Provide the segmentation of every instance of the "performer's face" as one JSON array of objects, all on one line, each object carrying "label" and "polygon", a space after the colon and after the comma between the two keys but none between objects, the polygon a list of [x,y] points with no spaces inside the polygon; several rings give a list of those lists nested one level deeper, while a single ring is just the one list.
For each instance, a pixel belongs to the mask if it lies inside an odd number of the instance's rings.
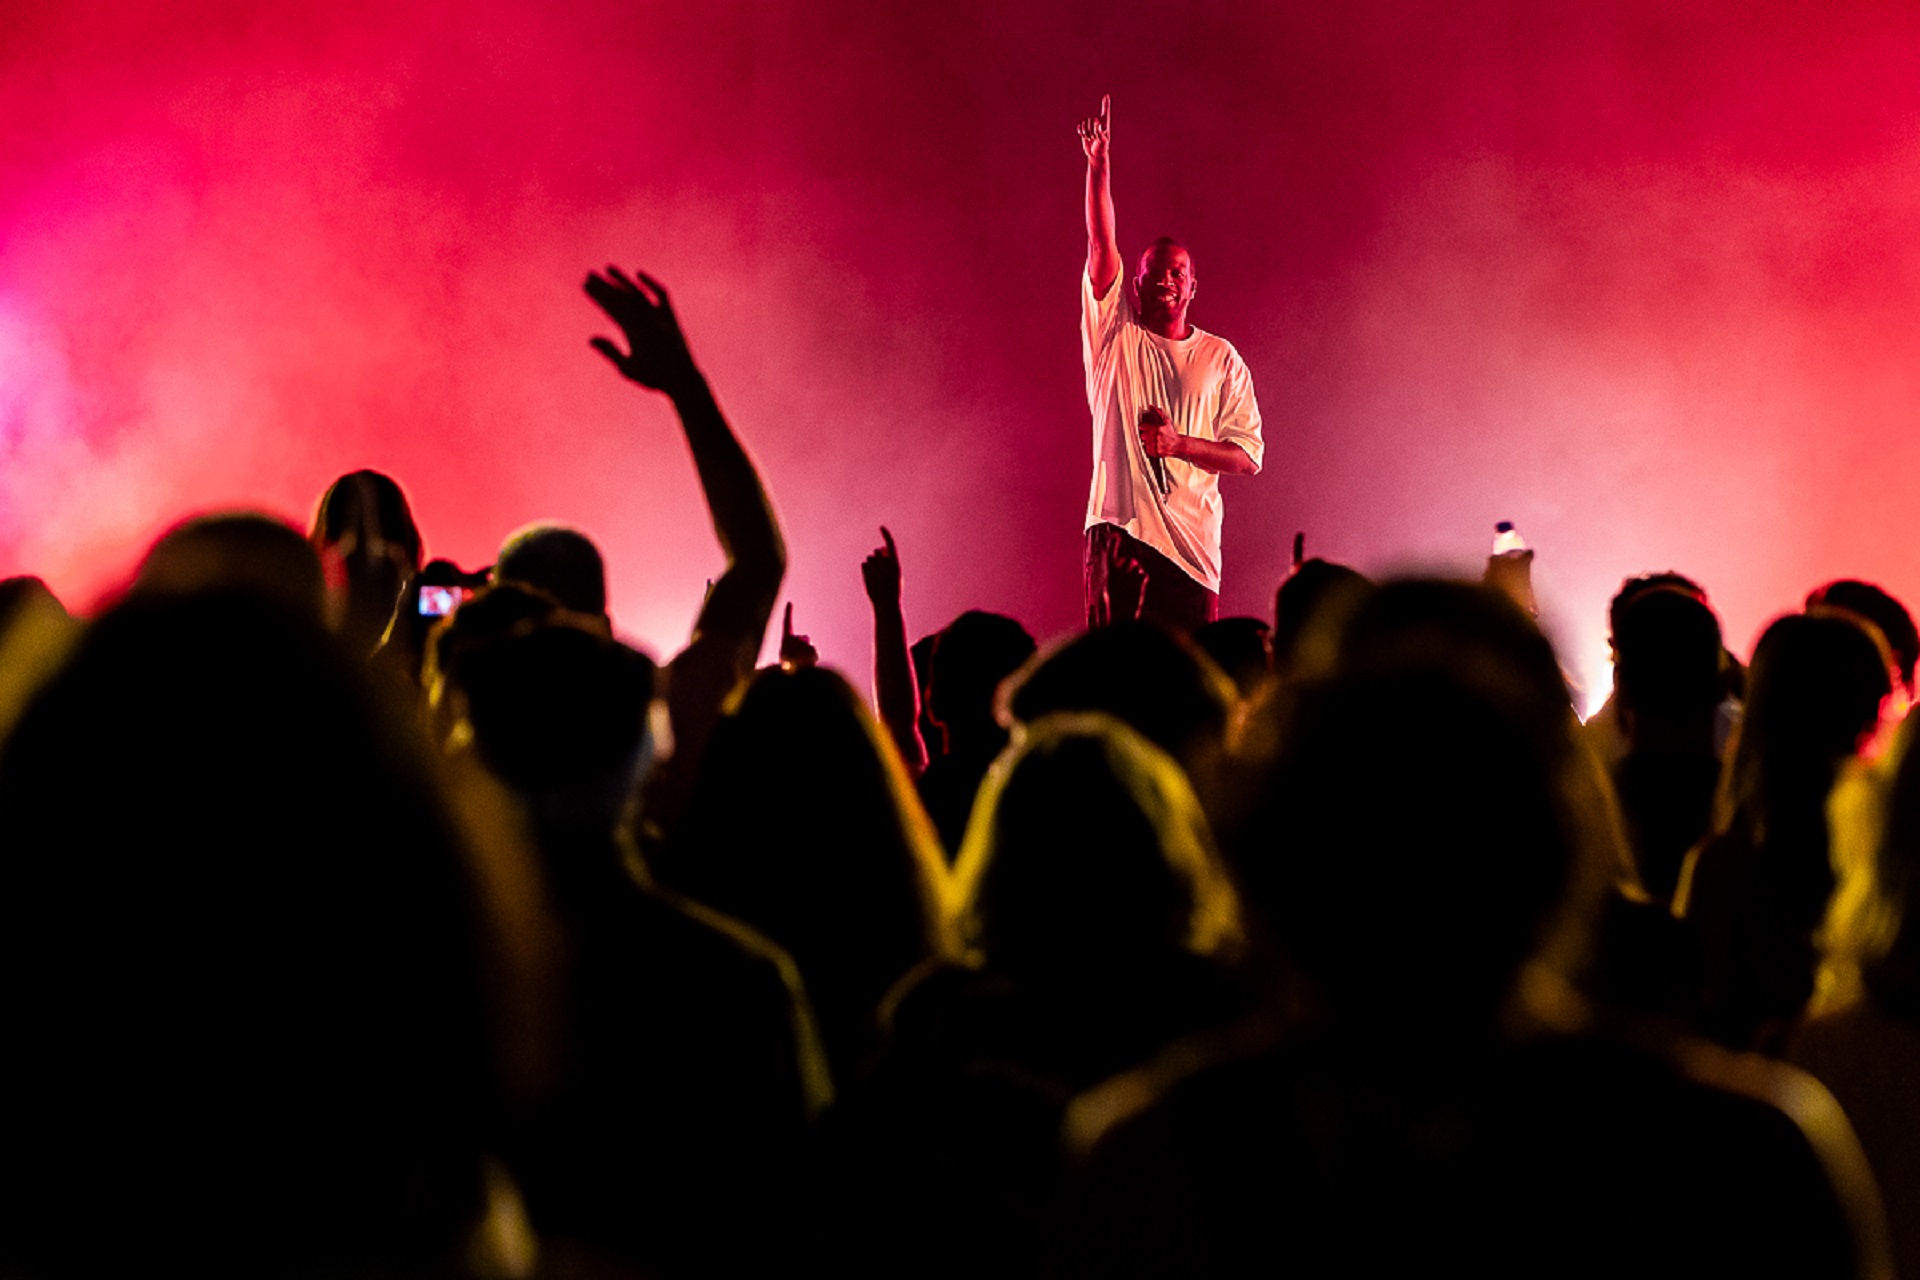
[{"label": "performer's face", "polygon": [[1194,294],[1195,279],[1190,255],[1183,247],[1161,245],[1148,250],[1140,261],[1136,286],[1142,316],[1175,319],[1183,317]]}]

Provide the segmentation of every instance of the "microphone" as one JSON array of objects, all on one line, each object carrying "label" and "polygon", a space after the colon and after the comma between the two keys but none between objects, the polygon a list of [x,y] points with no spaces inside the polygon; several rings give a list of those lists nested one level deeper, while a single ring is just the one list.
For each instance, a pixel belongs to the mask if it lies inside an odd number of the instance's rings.
[{"label": "microphone", "polygon": [[[1164,457],[1148,453],[1147,460],[1154,484],[1159,494],[1164,497],[1170,494],[1171,485]],[[1167,419],[1163,411],[1156,406],[1151,406],[1141,411],[1139,425],[1143,428],[1150,425],[1166,425]]]}]

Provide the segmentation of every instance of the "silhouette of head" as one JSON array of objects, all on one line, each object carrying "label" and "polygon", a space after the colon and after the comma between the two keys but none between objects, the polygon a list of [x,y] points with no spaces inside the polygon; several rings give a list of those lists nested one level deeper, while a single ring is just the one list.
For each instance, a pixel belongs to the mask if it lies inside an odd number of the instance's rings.
[{"label": "silhouette of head", "polygon": [[[94,622],[0,750],[0,1011],[13,1038],[0,1066],[0,1105],[8,1138],[0,1152],[0,1189],[18,1214],[0,1240],[7,1268],[29,1274],[115,1274],[158,1252],[190,1251],[206,1274],[384,1271],[438,1265],[475,1221],[491,1069],[474,886],[464,847],[426,769],[319,625],[252,593],[205,591],[186,596],[134,595]],[[112,1233],[89,1229],[105,1213],[118,1224]]]},{"label": "silhouette of head", "polygon": [[1825,801],[1841,762],[1852,756],[1878,723],[1881,705],[1891,689],[1889,662],[1879,639],[1857,622],[1841,615],[1799,615],[1780,617],[1766,629],[1756,647],[1750,668],[1748,697],[1722,784],[1717,826],[1744,825],[1758,843],[1806,841],[1825,849]]},{"label": "silhouette of head", "polygon": [[475,746],[490,770],[519,791],[528,792],[612,778],[623,794],[641,758],[655,667],[643,654],[585,627],[569,624],[564,615],[530,629],[477,639],[456,664]]},{"label": "silhouette of head", "polygon": [[607,607],[604,562],[596,545],[578,529],[554,523],[536,523],[514,532],[500,547],[493,574],[497,581],[520,583],[538,588],[571,610],[588,615],[603,615]]},{"label": "silhouette of head", "polygon": [[938,886],[945,873],[939,844],[895,752],[851,685],[827,668],[807,666],[791,670],[769,667],[754,676],[712,734],[682,815],[665,845],[648,854],[658,881],[759,930],[793,955],[818,1014],[827,1054],[837,1072],[853,1072],[874,1048],[877,1010],[885,993],[918,963],[949,950],[939,913]]},{"label": "silhouette of head", "polygon": [[1095,711],[1113,715],[1181,762],[1191,772],[1223,744],[1233,703],[1232,685],[1192,643],[1145,622],[1124,622],[1086,633],[1035,659],[1010,685],[1007,705],[1013,720],[1027,725],[1046,715],[1063,711]]},{"label": "silhouette of head", "polygon": [[423,553],[423,541],[404,492],[392,478],[374,470],[360,470],[342,475],[327,489],[320,500],[310,538],[318,551],[333,547],[345,558],[391,559],[405,566],[409,572],[417,570]]},{"label": "silhouette of head", "polygon": [[1272,674],[1271,627],[1261,619],[1250,617],[1228,617],[1206,623],[1191,633],[1195,646],[1208,656],[1233,682],[1242,698],[1251,696]]},{"label": "silhouette of head", "polygon": [[1704,589],[1692,579],[1675,571],[1670,570],[1641,574],[1625,579],[1609,602],[1608,615],[1610,637],[1619,631],[1623,610],[1635,600],[1648,593],[1662,591],[1671,591],[1686,595],[1702,603],[1707,603],[1707,595]]},{"label": "silhouette of head", "polygon": [[486,647],[533,631],[567,615],[560,605],[544,592],[515,583],[496,583],[483,588],[433,628],[424,654],[422,684],[431,710],[436,739],[450,743],[466,721],[464,663],[471,654]]},{"label": "silhouette of head", "polygon": [[933,718],[949,731],[978,736],[981,728],[994,729],[994,697],[999,684],[1032,656],[1037,647],[1031,635],[1013,618],[973,609],[959,616],[939,634],[932,654],[928,704]]},{"label": "silhouette of head", "polygon": [[0,738],[4,735],[24,705],[43,681],[60,667],[65,651],[82,628],[38,577],[19,576],[0,580]]},{"label": "silhouette of head", "polygon": [[57,612],[64,617],[66,610],[43,580],[36,576],[22,575],[0,579],[0,637],[4,635],[15,619],[31,612]]},{"label": "silhouette of head", "polygon": [[893,749],[852,687],[833,670],[816,667],[764,669],[751,679],[714,732],[674,840],[655,865],[662,881],[761,928],[782,944],[794,948],[796,930],[815,931],[828,920],[854,918],[887,941],[882,949],[911,965],[929,951],[934,886],[943,866],[937,842]]},{"label": "silhouette of head", "polygon": [[317,622],[325,623],[326,591],[319,559],[310,543],[283,521],[256,513],[236,512],[194,517],[175,525],[151,547],[137,572],[134,590],[145,593],[185,594],[226,589],[245,591],[272,600]]},{"label": "silhouette of head", "polygon": [[1710,736],[1712,720],[1722,692],[1721,671],[1722,638],[1719,625],[1710,608],[1695,596],[1675,590],[1660,589],[1639,593],[1618,611],[1612,632],[1615,655],[1614,677],[1621,710],[1628,721],[1672,723],[1703,721]]},{"label": "silhouette of head", "polygon": [[309,538],[321,560],[325,581],[333,597],[336,627],[357,654],[370,654],[384,635],[408,581],[420,569],[424,544],[403,491],[390,477],[376,471],[360,470],[339,477],[321,497]]},{"label": "silhouette of head", "polygon": [[1347,617],[1373,587],[1365,576],[1345,565],[1314,558],[1306,560],[1294,569],[1275,592],[1275,626],[1272,635],[1273,666],[1283,676],[1332,663],[1335,638]]},{"label": "silhouette of head", "polygon": [[1030,726],[1020,745],[998,762],[985,783],[957,864],[953,890],[962,934],[991,967],[1009,972],[1044,973],[1130,966],[1181,951],[1224,958],[1241,939],[1238,905],[1192,788],[1174,760],[1117,720],[1098,714],[1068,713],[1043,717]]},{"label": "silhouette of head", "polygon": [[1844,579],[1830,582],[1810,592],[1805,603],[1810,612],[1824,607],[1853,614],[1876,627],[1890,650],[1900,678],[1908,694],[1913,694],[1916,661],[1920,659],[1920,634],[1909,611],[1894,597],[1877,585],[1858,580]]},{"label": "silhouette of head", "polygon": [[1575,880],[1581,821],[1569,774],[1576,760],[1571,707],[1551,647],[1513,602],[1489,588],[1454,583],[1413,581],[1383,585],[1354,615],[1337,669],[1301,686],[1280,731],[1280,746],[1253,816],[1235,842],[1234,861],[1245,890],[1336,1020],[1353,1025],[1452,1027],[1447,1033],[1484,1034],[1524,963],[1536,952]]}]

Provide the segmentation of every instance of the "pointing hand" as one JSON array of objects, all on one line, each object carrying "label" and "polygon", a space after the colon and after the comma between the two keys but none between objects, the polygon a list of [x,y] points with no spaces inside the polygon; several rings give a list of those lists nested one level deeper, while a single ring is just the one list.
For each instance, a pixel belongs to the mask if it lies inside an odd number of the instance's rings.
[{"label": "pointing hand", "polygon": [[1107,159],[1110,137],[1110,95],[1103,95],[1099,115],[1081,120],[1078,130],[1087,159],[1091,162]]}]

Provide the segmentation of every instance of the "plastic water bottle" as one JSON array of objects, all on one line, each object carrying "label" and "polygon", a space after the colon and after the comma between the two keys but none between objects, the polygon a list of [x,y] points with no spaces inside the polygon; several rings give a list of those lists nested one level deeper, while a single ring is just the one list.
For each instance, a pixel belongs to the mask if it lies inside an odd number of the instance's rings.
[{"label": "plastic water bottle", "polygon": [[1493,556],[1501,556],[1525,552],[1528,548],[1525,540],[1511,521],[1502,520],[1496,523],[1492,549]]}]

